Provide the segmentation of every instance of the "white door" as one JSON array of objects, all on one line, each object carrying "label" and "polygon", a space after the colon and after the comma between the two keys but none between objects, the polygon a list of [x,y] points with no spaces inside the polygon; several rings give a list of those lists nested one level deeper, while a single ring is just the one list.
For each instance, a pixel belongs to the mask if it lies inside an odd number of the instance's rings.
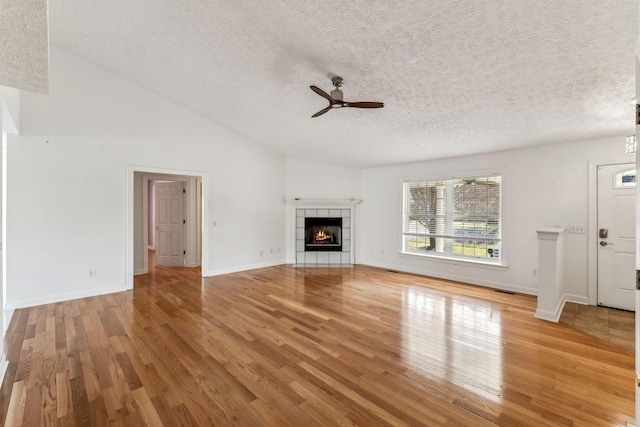
[{"label": "white door", "polygon": [[183,267],[185,264],[185,246],[184,242],[185,222],[185,205],[184,201],[185,195],[185,187],[183,182],[170,182],[168,183],[158,183],[154,186],[156,205],[155,213],[156,217],[155,263],[159,266],[176,267]]},{"label": "white door", "polygon": [[597,227],[598,261],[598,305],[628,310],[635,311],[635,243],[636,172],[634,163],[598,166],[598,223]]}]

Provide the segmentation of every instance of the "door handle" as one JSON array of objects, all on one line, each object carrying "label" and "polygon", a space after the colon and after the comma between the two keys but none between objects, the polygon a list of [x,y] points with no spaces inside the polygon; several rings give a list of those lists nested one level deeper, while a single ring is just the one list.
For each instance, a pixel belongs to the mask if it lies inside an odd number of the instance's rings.
[{"label": "door handle", "polygon": [[604,247],[604,246],[613,245],[614,245],[613,243],[609,243],[605,241],[600,241],[599,244]]}]

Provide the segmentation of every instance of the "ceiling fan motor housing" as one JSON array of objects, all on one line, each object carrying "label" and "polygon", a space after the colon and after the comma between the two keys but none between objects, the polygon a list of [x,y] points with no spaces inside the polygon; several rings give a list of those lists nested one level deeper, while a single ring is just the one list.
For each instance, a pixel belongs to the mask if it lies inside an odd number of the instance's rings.
[{"label": "ceiling fan motor housing", "polygon": [[344,81],[342,77],[336,76],[335,75],[332,79],[332,84],[334,85],[335,89],[330,93],[332,98],[335,100],[339,101],[343,101],[343,92],[339,89],[342,85]]}]

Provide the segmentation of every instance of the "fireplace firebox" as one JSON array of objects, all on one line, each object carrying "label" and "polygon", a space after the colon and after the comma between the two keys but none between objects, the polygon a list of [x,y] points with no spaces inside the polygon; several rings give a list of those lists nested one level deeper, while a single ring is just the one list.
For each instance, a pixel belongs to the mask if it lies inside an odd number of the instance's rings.
[{"label": "fireplace firebox", "polygon": [[342,251],[342,218],[317,218],[307,217],[305,220],[305,251]]}]

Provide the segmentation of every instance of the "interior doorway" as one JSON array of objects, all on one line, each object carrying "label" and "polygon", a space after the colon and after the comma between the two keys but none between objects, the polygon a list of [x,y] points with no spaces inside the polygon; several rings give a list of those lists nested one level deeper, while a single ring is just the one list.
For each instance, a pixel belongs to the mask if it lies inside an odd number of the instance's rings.
[{"label": "interior doorway", "polygon": [[144,202],[142,217],[142,231],[143,247],[154,251],[154,256],[148,257],[149,251],[142,251],[143,259],[137,263],[136,274],[144,274],[148,272],[150,260],[159,266],[180,267],[200,267],[202,262],[202,255],[201,251],[202,243],[202,177],[165,174],[155,174],[141,173],[142,185],[142,198]]},{"label": "interior doorway", "polygon": [[209,247],[207,240],[202,237],[208,234],[208,199],[207,195],[208,181],[208,173],[135,166],[127,166],[127,195],[126,204],[127,220],[126,261],[125,268],[127,289],[133,289],[134,275],[147,273],[149,269],[149,182],[154,180],[163,181],[179,181],[185,183],[186,204],[185,233],[185,259],[186,267],[201,267],[201,275],[205,276],[208,271],[209,259],[208,255]]}]

